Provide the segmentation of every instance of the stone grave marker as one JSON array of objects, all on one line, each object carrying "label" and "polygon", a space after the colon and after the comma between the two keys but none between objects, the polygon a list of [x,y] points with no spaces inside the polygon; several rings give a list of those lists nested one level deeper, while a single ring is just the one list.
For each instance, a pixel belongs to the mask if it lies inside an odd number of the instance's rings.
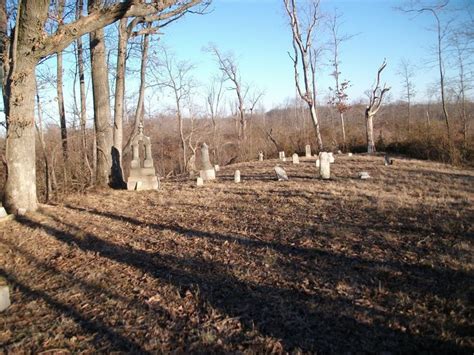
[{"label": "stone grave marker", "polygon": [[278,181],[287,181],[288,179],[288,177],[286,171],[282,168],[278,166],[275,166],[274,168]]},{"label": "stone grave marker", "polygon": [[214,164],[214,168],[216,172],[219,172],[220,170],[220,166],[216,164],[215,166]]},{"label": "stone grave marker", "polygon": [[204,184],[203,179],[201,177],[197,177],[196,184],[198,186],[203,186]]},{"label": "stone grave marker", "polygon": [[335,160],[334,156],[332,152],[330,152],[328,153],[329,157],[329,161],[330,163],[334,163],[335,161]]},{"label": "stone grave marker", "polygon": [[326,152],[322,152],[320,156],[320,175],[322,179],[330,179],[330,157],[328,153]]},{"label": "stone grave marker", "polygon": [[234,181],[235,183],[239,183],[241,182],[241,178],[240,171],[238,170],[236,170],[234,174]]},{"label": "stone grave marker", "polygon": [[200,176],[203,180],[204,181],[213,180],[216,178],[215,174],[215,170],[211,163],[210,162],[209,155],[209,151],[208,147],[206,143],[203,143],[201,147],[201,158],[202,170],[200,170]]},{"label": "stone grave marker", "polygon": [[261,150],[258,155],[259,161],[263,161],[264,159],[264,154]]},{"label": "stone grave marker", "polygon": [[[127,183],[127,190],[155,190],[159,188],[159,182],[156,175],[151,152],[151,139],[143,134],[143,125],[139,124],[139,132],[132,141],[132,157],[130,173]],[[143,142],[145,153],[143,167],[141,165],[139,143]]]},{"label": "stone grave marker", "polygon": [[364,179],[363,180],[371,178],[368,172],[362,171],[364,172],[361,172],[358,174],[360,179]]},{"label": "stone grave marker", "polygon": [[306,145],[305,150],[305,156],[306,158],[310,158],[312,156],[311,153],[311,147],[308,143],[308,145]]},{"label": "stone grave marker", "polygon": [[295,152],[292,156],[292,160],[293,164],[298,164],[300,163],[298,154],[296,153]]},{"label": "stone grave marker", "polygon": [[0,312],[1,312],[7,309],[11,304],[9,291],[9,287],[4,279],[0,277]]}]

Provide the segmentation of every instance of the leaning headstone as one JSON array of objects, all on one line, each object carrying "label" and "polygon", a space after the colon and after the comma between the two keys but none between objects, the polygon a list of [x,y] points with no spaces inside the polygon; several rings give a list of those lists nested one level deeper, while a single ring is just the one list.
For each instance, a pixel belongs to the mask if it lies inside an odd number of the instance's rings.
[{"label": "leaning headstone", "polygon": [[329,161],[330,163],[334,163],[335,161],[335,160],[334,156],[332,152],[327,153],[329,154]]},{"label": "leaning headstone", "polygon": [[264,159],[264,154],[261,150],[258,155],[259,157],[259,161],[263,161]]},{"label": "leaning headstone", "polygon": [[365,179],[369,179],[370,177],[369,173],[364,171],[359,173],[359,178],[365,180]]},{"label": "leaning headstone", "polygon": [[292,160],[293,164],[297,164],[301,163],[299,161],[299,157],[297,153],[294,153],[292,156]]},{"label": "leaning headstone", "polygon": [[240,183],[241,181],[240,171],[238,170],[236,170],[234,174],[234,182],[236,183]]},{"label": "leaning headstone", "polygon": [[0,312],[1,312],[7,309],[11,304],[10,299],[9,288],[6,282],[3,278],[0,278]]},{"label": "leaning headstone", "polygon": [[211,163],[210,163],[208,147],[206,143],[203,143],[201,147],[201,158],[202,170],[200,170],[200,177],[205,181],[209,180],[213,180],[216,178],[215,174],[215,170]]},{"label": "leaning headstone", "polygon": [[306,145],[305,150],[305,156],[306,158],[310,158],[311,156],[311,147],[310,145]]},{"label": "leaning headstone", "polygon": [[204,184],[203,179],[201,177],[197,177],[196,184],[198,186],[203,186]]},{"label": "leaning headstone", "polygon": [[[159,187],[159,182],[155,170],[152,157],[151,148],[151,139],[143,134],[143,125],[139,124],[139,133],[132,139],[132,158],[130,171],[130,175],[127,181],[127,190],[157,190]],[[143,164],[141,167],[140,151],[139,146],[142,141],[145,149],[145,154]]]},{"label": "leaning headstone", "polygon": [[214,164],[214,168],[216,172],[219,172],[220,170],[220,166],[216,164],[215,166]]},{"label": "leaning headstone", "polygon": [[319,168],[320,166],[320,161],[319,157],[316,161],[316,167]]},{"label": "leaning headstone", "polygon": [[328,153],[326,152],[322,152],[320,156],[320,175],[322,179],[330,179],[330,157]]},{"label": "leaning headstone", "polygon": [[288,177],[286,171],[282,168],[276,165],[274,169],[277,176],[278,181],[287,181],[288,179]]}]

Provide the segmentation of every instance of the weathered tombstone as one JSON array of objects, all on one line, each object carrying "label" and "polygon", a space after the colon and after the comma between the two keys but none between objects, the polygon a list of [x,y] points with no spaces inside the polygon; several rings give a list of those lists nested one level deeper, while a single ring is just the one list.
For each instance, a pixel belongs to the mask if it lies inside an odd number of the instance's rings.
[{"label": "weathered tombstone", "polygon": [[299,161],[299,157],[297,153],[294,153],[292,156],[292,160],[293,164],[297,164],[301,163]]},{"label": "weathered tombstone", "polygon": [[198,186],[203,186],[204,183],[202,178],[201,177],[197,177],[196,184]]},{"label": "weathered tombstone", "polygon": [[259,155],[259,161],[263,161],[264,159],[264,153],[261,151],[260,150],[258,157]]},{"label": "weathered tombstone", "polygon": [[334,163],[335,161],[335,160],[334,156],[332,152],[330,152],[328,153],[329,157],[329,161],[330,163]]},{"label": "weathered tombstone", "polygon": [[240,183],[241,181],[240,171],[238,170],[236,170],[234,174],[234,182],[236,183]]},{"label": "weathered tombstone", "polygon": [[316,160],[316,167],[319,168],[320,166],[320,160],[318,157]]},{"label": "weathered tombstone", "polygon": [[277,176],[278,181],[287,181],[288,179],[288,177],[286,171],[282,168],[276,165],[274,169]]},{"label": "weathered tombstone", "polygon": [[286,160],[285,153],[286,152],[282,151],[280,152],[279,153],[279,159],[285,162]]},{"label": "weathered tombstone", "polygon": [[384,159],[384,165],[386,166],[391,165],[393,164],[393,160],[391,159],[390,158],[388,154],[385,154]]},{"label": "weathered tombstone", "polygon": [[311,147],[310,145],[306,145],[305,150],[305,156],[306,158],[310,158],[311,156]]},{"label": "weathered tombstone", "polygon": [[6,282],[3,278],[0,277],[0,312],[1,312],[7,309],[11,304],[10,299],[9,288]]},{"label": "weathered tombstone", "polygon": [[359,173],[359,178],[362,179],[369,179],[370,177],[369,173],[364,171]]},{"label": "weathered tombstone", "polygon": [[342,152],[343,151],[339,150],[338,149],[337,154],[342,154]]},{"label": "weathered tombstone", "polygon": [[328,153],[326,152],[322,152],[320,155],[320,175],[322,179],[330,179],[330,157]]},{"label": "weathered tombstone", "polygon": [[348,153],[348,157],[352,157],[353,155],[353,153]]},{"label": "weathered tombstone", "polygon": [[208,147],[206,143],[203,143],[201,147],[201,158],[202,170],[200,170],[200,177],[205,181],[210,180],[214,180],[216,177],[214,168],[210,162],[209,156],[209,152]]},{"label": "weathered tombstone", "polygon": [[[143,125],[139,124],[139,133],[132,139],[132,157],[130,175],[127,181],[127,190],[155,190],[159,188],[159,182],[155,172],[151,150],[151,139],[143,134]],[[145,149],[145,154],[143,163],[143,167],[141,167],[140,152],[139,146],[142,141]]]},{"label": "weathered tombstone", "polygon": [[220,170],[220,166],[216,164],[215,166],[214,164],[214,168],[216,172],[219,172]]}]

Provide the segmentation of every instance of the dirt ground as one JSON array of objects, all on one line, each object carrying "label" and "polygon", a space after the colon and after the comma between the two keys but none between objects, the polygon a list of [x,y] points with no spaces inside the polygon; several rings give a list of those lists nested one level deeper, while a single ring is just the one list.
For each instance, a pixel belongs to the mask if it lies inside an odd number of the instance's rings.
[{"label": "dirt ground", "polygon": [[[382,157],[337,156],[332,168],[333,180],[323,182],[317,178],[314,160],[302,159],[301,164],[279,163],[288,171],[290,182],[275,181],[273,169],[277,161],[244,163],[222,168],[216,181],[197,188],[193,180],[164,180],[159,191],[98,191],[70,197],[62,203],[0,225],[0,273],[11,286],[12,307],[0,314],[0,353],[23,351],[55,353],[80,352],[248,352],[415,352],[472,353],[474,349],[473,305],[474,301],[473,245],[474,199],[474,170],[463,170],[436,163],[396,158],[394,166],[384,167]],[[242,171],[242,184],[233,183],[234,169]],[[367,171],[372,177],[369,181],[356,179],[359,171]]]}]

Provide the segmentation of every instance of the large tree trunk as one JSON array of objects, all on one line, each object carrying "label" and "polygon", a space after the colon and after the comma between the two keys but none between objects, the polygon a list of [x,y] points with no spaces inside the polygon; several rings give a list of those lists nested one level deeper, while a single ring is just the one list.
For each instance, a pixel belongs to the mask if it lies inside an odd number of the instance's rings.
[{"label": "large tree trunk", "polygon": [[[57,93],[58,111],[60,120],[61,136],[62,150],[64,161],[65,167],[68,162],[68,151],[67,132],[65,111],[63,89],[63,54],[61,50],[57,54]],[[58,0],[58,16],[62,21],[64,9],[64,0]]]},{"label": "large tree trunk", "polygon": [[320,126],[316,111],[315,105],[314,102],[312,104],[308,104],[310,109],[310,113],[313,124],[315,130],[317,141],[319,151],[323,151],[324,149],[321,135],[320,130]]},{"label": "large tree trunk", "polygon": [[376,152],[375,145],[373,127],[373,115],[371,115],[366,111],[365,115],[366,121],[367,142],[367,153],[372,154]]},{"label": "large tree trunk", "polygon": [[109,178],[111,174],[112,162],[112,137],[111,116],[109,97],[109,90],[104,33],[104,29],[100,29],[90,33],[91,68],[92,74],[92,79],[94,110],[94,120],[96,133],[97,151],[96,185],[104,187],[109,185]]},{"label": "large tree trunk", "polygon": [[113,144],[113,153],[112,185],[116,187],[125,187],[125,182],[123,176],[122,160],[123,152],[123,124],[124,108],[125,86],[126,60],[126,51],[128,38],[127,29],[127,19],[121,19],[119,23],[119,31],[116,74],[115,92],[114,113]]}]

